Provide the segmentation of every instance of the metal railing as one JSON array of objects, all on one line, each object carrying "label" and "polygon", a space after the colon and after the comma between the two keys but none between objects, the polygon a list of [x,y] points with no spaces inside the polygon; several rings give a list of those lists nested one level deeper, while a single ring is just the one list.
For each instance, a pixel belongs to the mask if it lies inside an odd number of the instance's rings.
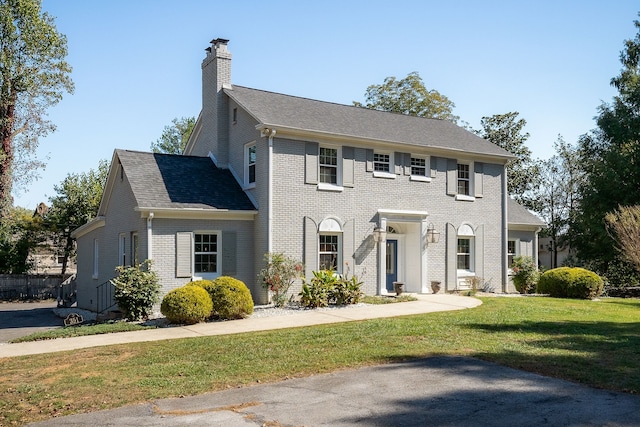
[{"label": "metal railing", "polygon": [[100,314],[104,313],[113,308],[118,306],[114,299],[114,292],[115,288],[113,284],[109,281],[100,284],[96,289],[97,293],[97,300],[96,312]]},{"label": "metal railing", "polygon": [[58,307],[69,307],[73,305],[77,300],[77,290],[76,275],[74,274],[69,277],[60,284],[58,288],[58,294],[57,299],[58,303]]}]

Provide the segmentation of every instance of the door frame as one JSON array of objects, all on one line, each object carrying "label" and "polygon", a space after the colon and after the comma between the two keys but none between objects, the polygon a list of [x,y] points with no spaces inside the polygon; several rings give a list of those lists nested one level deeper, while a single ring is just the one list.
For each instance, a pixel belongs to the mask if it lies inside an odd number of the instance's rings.
[{"label": "door frame", "polygon": [[[386,240],[396,240],[397,241],[396,256],[396,263],[397,277],[396,281],[403,282],[405,277],[406,260],[404,255],[405,251],[405,234],[395,234],[388,234]],[[395,295],[395,290],[391,290],[387,289],[386,281],[386,273],[385,275],[384,282],[381,291],[381,295]],[[382,256],[384,271],[386,272],[386,241],[383,243],[384,250]]]}]

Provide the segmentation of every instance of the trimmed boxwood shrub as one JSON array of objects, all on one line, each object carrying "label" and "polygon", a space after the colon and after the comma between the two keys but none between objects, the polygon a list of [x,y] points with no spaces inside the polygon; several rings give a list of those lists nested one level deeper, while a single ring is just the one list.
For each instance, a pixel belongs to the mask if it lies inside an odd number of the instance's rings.
[{"label": "trimmed boxwood shrub", "polygon": [[212,302],[206,290],[198,286],[191,286],[187,285],[173,290],[166,294],[161,304],[161,312],[171,323],[186,324],[194,324],[202,321],[206,319],[210,316],[212,309]]},{"label": "trimmed boxwood shrub", "polygon": [[537,287],[537,293],[548,294],[552,297],[567,298],[592,299],[597,297],[602,293],[604,284],[602,279],[596,273],[582,268],[574,267],[562,267],[550,270],[541,275]]},{"label": "trimmed boxwood shrub", "polygon": [[240,280],[227,276],[222,276],[212,281],[204,280],[193,282],[192,285],[201,287],[208,292],[212,303],[212,310],[209,317],[222,320],[240,319],[248,316],[253,313],[254,305],[250,292],[246,285]]}]

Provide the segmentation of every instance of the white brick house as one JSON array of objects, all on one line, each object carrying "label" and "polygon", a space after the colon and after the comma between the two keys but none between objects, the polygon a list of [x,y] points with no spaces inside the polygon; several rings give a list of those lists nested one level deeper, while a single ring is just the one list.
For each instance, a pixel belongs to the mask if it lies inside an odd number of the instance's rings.
[{"label": "white brick house", "polygon": [[96,310],[96,287],[113,277],[115,266],[152,258],[165,292],[196,278],[231,274],[247,283],[257,304],[267,302],[268,296],[255,280],[266,252],[283,252],[304,261],[307,274],[324,266],[359,276],[363,281],[365,294],[392,293],[392,282],[403,282],[407,292],[431,293],[431,282],[441,282],[441,292],[466,288],[471,277],[479,278],[496,292],[509,292],[508,262],[513,255],[537,255],[537,232],[542,222],[508,198],[505,165],[511,157],[510,153],[448,121],[413,117],[308,99],[231,85],[231,59],[226,40],[215,39],[203,62],[203,107],[183,157],[119,150],[115,151],[98,218],[75,231],[78,244],[78,306]]}]

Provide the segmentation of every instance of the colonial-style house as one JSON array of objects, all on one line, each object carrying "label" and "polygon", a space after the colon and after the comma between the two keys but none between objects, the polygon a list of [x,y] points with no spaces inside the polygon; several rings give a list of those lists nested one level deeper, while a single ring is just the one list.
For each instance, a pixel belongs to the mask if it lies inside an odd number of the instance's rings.
[{"label": "colonial-style house", "polygon": [[536,234],[542,222],[508,198],[505,166],[511,154],[449,121],[421,118],[291,96],[236,85],[231,83],[231,56],[225,39],[213,40],[202,65],[202,110],[183,156],[115,150],[98,218],[74,231],[78,246],[78,307],[99,310],[100,291],[115,274],[115,267],[152,258],[164,293],[195,279],[231,275],[248,284],[256,303],[266,303],[269,296],[256,280],[267,252],[283,252],[304,262],[307,274],[326,267],[361,278],[366,294],[392,294],[394,282],[402,282],[406,292],[433,293],[431,283],[440,282],[440,293],[468,288],[473,280],[496,292],[509,292],[508,262],[513,255],[537,253]]}]

